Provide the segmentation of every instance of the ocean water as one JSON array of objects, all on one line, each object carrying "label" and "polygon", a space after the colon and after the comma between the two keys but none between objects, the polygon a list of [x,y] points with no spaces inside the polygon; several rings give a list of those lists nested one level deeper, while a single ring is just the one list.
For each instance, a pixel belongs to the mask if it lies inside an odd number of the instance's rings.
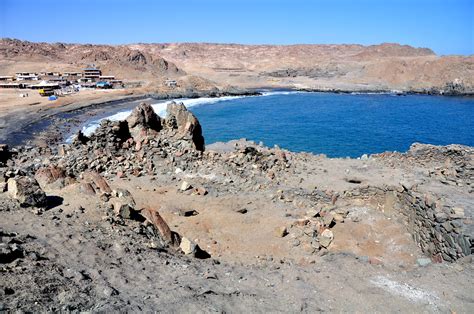
[{"label": "ocean water", "polygon": [[[234,97],[191,99],[182,99],[184,103],[198,118],[202,126],[206,144],[242,138],[262,142],[268,146],[276,145],[292,151],[301,151],[326,154],[331,157],[358,157],[364,154],[378,153],[386,151],[405,151],[415,142],[443,145],[456,143],[474,146],[474,98],[415,95],[399,96],[388,94],[345,94],[290,92],[270,92],[258,97]],[[163,117],[167,102],[152,105],[158,114]],[[98,121],[92,121],[82,129],[90,134],[97,126]],[[108,117],[115,120],[125,118],[131,111],[123,111]]]}]

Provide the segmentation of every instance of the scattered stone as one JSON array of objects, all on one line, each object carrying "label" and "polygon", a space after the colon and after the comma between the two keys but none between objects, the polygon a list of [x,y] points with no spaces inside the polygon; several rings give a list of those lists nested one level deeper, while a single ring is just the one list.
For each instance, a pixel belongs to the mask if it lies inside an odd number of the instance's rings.
[{"label": "scattered stone", "polygon": [[306,213],[309,217],[315,217],[319,216],[320,212],[320,211],[314,208],[309,209]]},{"label": "scattered stone", "polygon": [[196,252],[196,250],[197,244],[185,237],[182,237],[180,245],[180,247],[184,254],[189,255],[189,254],[193,254],[193,256]]},{"label": "scattered stone", "polygon": [[332,227],[332,225],[334,221],[334,215],[331,213],[326,213],[323,217],[323,221],[324,225],[328,227]]},{"label": "scattered stone", "polygon": [[196,210],[192,209],[180,209],[178,210],[178,214],[179,216],[188,217],[195,216],[199,214]]},{"label": "scattered stone", "polygon": [[373,265],[382,265],[383,263],[383,262],[380,258],[374,257],[370,256],[372,257],[369,257],[368,262]]},{"label": "scattered stone", "polygon": [[181,192],[182,191],[186,191],[192,188],[191,183],[190,185],[187,181],[183,181],[180,187]]},{"label": "scattered stone", "polygon": [[65,182],[66,175],[64,169],[53,165],[52,165],[38,169],[35,175],[35,178],[42,187],[44,187],[50,184],[52,184],[58,181],[60,181],[58,185],[56,186],[60,188],[64,186]]},{"label": "scattered stone", "polygon": [[452,210],[453,212],[454,213],[449,216],[453,219],[463,218],[465,217],[465,213],[463,208],[459,207],[453,207]]},{"label": "scattered stone", "polygon": [[432,263],[431,259],[427,258],[418,258],[416,261],[419,266],[423,267],[427,266]]},{"label": "scattered stone", "polygon": [[206,189],[203,187],[197,187],[199,188],[195,188],[192,193],[194,195],[198,195],[203,196],[207,194],[208,193]]},{"label": "scattered stone", "polygon": [[116,215],[121,217],[125,219],[136,219],[140,216],[136,208],[136,203],[131,194],[128,190],[119,189],[113,192],[114,197],[109,200],[109,204],[112,205],[114,211]]},{"label": "scattered stone", "polygon": [[180,246],[179,246],[183,253],[187,255],[191,255],[197,258],[202,259],[206,259],[211,257],[208,253],[203,250],[193,241],[185,237],[181,238]]},{"label": "scattered stone", "polygon": [[88,183],[93,187],[96,192],[96,194],[99,190],[101,193],[111,193],[112,191],[109,185],[105,179],[97,172],[93,171],[85,171],[83,174],[84,181]]},{"label": "scattered stone", "polygon": [[0,264],[10,263],[19,258],[23,258],[24,256],[24,252],[22,248],[22,247],[15,243],[11,244],[4,243],[0,243]]},{"label": "scattered stone", "polygon": [[300,245],[301,243],[301,241],[297,239],[294,239],[290,241],[290,245],[294,247],[296,247]]},{"label": "scattered stone", "polygon": [[329,247],[334,237],[332,230],[326,229],[318,236],[318,240],[321,246],[322,246],[325,248]]},{"label": "scattered stone", "polygon": [[338,223],[343,223],[344,221],[344,216],[340,214],[336,213],[334,215],[333,213],[334,220]]},{"label": "scattered stone", "polygon": [[284,226],[280,226],[282,227],[277,227],[275,230],[275,236],[278,237],[286,237],[284,236],[288,235],[288,231],[286,227]]}]

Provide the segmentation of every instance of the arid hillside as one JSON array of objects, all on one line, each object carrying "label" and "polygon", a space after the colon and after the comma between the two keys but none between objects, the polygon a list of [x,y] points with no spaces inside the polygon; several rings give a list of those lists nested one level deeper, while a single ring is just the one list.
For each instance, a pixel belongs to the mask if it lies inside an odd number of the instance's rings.
[{"label": "arid hillside", "polygon": [[167,44],[165,45],[130,45],[129,47],[143,50],[153,54],[159,54],[189,73],[205,76],[213,80],[230,84],[253,87],[258,86],[281,86],[322,89],[361,90],[387,90],[394,89],[401,90],[444,89],[456,88],[460,91],[473,91],[474,81],[474,56],[437,56],[430,49],[390,44],[384,44],[371,46],[353,45],[293,45],[289,46],[218,44]]},{"label": "arid hillside", "polygon": [[200,81],[201,85],[216,85],[220,87],[231,85],[244,88],[279,87],[353,91],[394,90],[425,92],[474,93],[474,56],[438,56],[429,49],[396,44],[385,44],[369,46],[355,45],[292,45],[286,46],[268,45],[210,44],[203,43],[157,44],[103,45],[48,43],[35,43],[11,39],[1,39],[0,44],[0,75],[6,75],[19,71],[56,71],[79,70],[88,64],[94,64],[101,67],[104,72],[113,74],[125,80],[140,80],[150,83],[159,81],[166,77],[178,77]]}]

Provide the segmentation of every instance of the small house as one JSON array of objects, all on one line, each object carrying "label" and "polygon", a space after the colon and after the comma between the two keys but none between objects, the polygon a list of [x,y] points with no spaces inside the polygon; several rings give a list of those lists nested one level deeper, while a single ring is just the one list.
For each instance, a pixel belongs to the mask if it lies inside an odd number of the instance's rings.
[{"label": "small house", "polygon": [[17,72],[15,76],[17,81],[32,80],[39,80],[38,74],[37,73],[23,72]]}]

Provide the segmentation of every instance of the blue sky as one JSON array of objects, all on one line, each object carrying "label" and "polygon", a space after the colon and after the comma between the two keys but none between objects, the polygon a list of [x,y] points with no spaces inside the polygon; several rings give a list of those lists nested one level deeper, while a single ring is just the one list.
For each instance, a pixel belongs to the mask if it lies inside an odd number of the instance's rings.
[{"label": "blue sky", "polygon": [[92,0],[0,0],[0,37],[10,37],[33,41],[91,43],[116,44],[142,42],[226,42],[251,44],[342,43],[375,44],[385,42],[395,42],[421,47],[429,47],[439,54],[474,54],[473,23],[474,0],[272,0],[190,0],[184,1]]}]

